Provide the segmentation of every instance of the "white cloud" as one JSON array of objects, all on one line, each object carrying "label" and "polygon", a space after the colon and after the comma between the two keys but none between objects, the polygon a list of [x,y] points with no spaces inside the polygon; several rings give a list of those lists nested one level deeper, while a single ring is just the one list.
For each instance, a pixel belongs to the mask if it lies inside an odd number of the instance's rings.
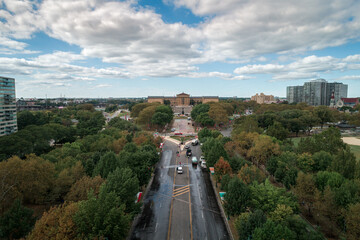
[{"label": "white cloud", "polygon": [[108,84],[107,84],[99,84],[95,86],[91,89],[102,88],[112,87],[112,85]]},{"label": "white cloud", "polygon": [[[360,1],[316,0],[297,1],[279,0],[274,1],[262,0],[174,0],[173,4],[178,7],[187,7],[195,14],[204,17],[204,21],[195,26],[190,26],[180,23],[165,23],[160,15],[153,9],[140,7],[135,0],[124,1],[106,0],[46,0],[40,1],[22,0],[0,0],[3,7],[0,13],[0,41],[0,53],[4,54],[33,53],[22,40],[30,38],[38,31],[43,31],[52,37],[80,47],[80,54],[59,51],[49,54],[44,54],[34,58],[0,58],[0,72],[11,75],[30,75],[35,80],[48,74],[70,77],[73,81],[79,78],[87,79],[110,78],[123,79],[157,77],[218,78],[228,80],[239,80],[250,79],[252,74],[272,74],[274,80],[310,78],[326,72],[360,69],[360,55],[353,55],[340,60],[330,56],[324,57],[310,56],[296,60],[289,64],[266,63],[268,54],[282,54],[279,59],[289,59],[289,55],[297,57],[296,53],[340,45],[350,41],[358,41],[360,36]],[[234,70],[235,74],[211,71],[203,73],[198,65],[214,61],[225,63],[239,63],[264,62],[265,64],[245,65]],[[105,67],[99,68],[83,65],[88,58],[97,58],[116,67]],[[65,79],[53,78],[59,82]]]},{"label": "white cloud", "polygon": [[336,58],[330,56],[318,57],[314,55],[311,55],[295,61],[285,65],[278,64],[248,65],[237,68],[234,71],[234,73],[242,75],[247,74],[271,74],[273,81],[282,80],[307,79],[319,77],[323,73],[328,73],[337,71],[360,70],[360,64],[352,64],[355,60],[357,55],[349,56],[342,59]]},{"label": "white cloud", "polygon": [[92,0],[75,2],[67,0],[63,1],[49,0],[41,4],[40,13],[44,20],[47,24],[45,30],[49,35],[53,37],[81,47],[83,56],[102,58],[104,62],[124,64],[129,69],[133,69],[137,68],[139,72],[146,72],[148,76],[166,76],[175,75],[182,72],[185,67],[189,71],[189,60],[199,58],[201,55],[198,45],[201,38],[201,32],[198,30],[179,23],[169,24],[164,23],[160,16],[151,10],[138,7],[133,7],[130,2],[112,2]]},{"label": "white cloud", "polygon": [[348,80],[360,80],[360,75],[347,75],[345,76],[343,76],[341,77],[335,79],[341,81]]},{"label": "white cloud", "polygon": [[352,0],[345,1],[329,0],[295,1],[281,0],[273,1],[263,0],[241,1],[199,0],[177,0],[175,4],[189,7],[196,15],[214,15],[201,26],[206,40],[205,53],[209,58],[225,59],[230,58],[247,58],[269,53],[278,53],[301,52],[320,49],[331,46],[338,46],[353,39],[358,40],[360,36],[360,1]]}]

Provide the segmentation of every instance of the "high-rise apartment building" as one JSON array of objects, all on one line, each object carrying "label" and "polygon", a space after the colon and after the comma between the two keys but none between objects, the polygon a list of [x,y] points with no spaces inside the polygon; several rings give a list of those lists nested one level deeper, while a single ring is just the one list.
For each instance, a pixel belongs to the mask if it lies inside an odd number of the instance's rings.
[{"label": "high-rise apartment building", "polygon": [[0,136],[8,135],[17,131],[17,124],[16,109],[15,86],[15,79],[13,78],[1,77],[0,75]]},{"label": "high-rise apartment building", "polygon": [[303,86],[288,86],[287,89],[287,101],[291,103],[296,102],[301,102],[303,98],[303,94],[304,88]]},{"label": "high-rise apartment building", "polygon": [[338,83],[336,82],[332,83],[328,83],[325,79],[318,79],[317,80],[313,80],[309,82],[305,82],[303,86],[287,86],[287,99],[289,103],[300,102],[304,102],[310,105],[315,106],[324,105],[329,106],[332,92],[334,92],[335,102],[342,98],[347,98],[347,92],[348,86],[342,83]]}]

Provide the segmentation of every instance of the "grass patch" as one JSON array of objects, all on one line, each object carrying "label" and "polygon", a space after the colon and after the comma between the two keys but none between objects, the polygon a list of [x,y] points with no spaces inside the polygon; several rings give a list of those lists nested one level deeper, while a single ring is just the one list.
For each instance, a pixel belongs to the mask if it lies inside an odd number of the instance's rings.
[{"label": "grass patch", "polygon": [[293,143],[295,147],[297,147],[302,137],[294,137],[296,138],[291,138],[291,140]]},{"label": "grass patch", "polygon": [[360,146],[352,145],[350,145],[350,148],[352,152],[356,157],[357,161],[360,161]]}]

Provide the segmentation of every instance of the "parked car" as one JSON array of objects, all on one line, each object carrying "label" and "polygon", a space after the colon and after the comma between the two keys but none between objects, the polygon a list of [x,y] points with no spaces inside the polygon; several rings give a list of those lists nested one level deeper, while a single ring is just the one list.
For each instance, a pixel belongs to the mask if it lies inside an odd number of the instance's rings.
[{"label": "parked car", "polygon": [[183,173],[183,169],[180,165],[178,168],[177,166],[177,172],[178,174],[182,174]]},{"label": "parked car", "polygon": [[185,145],[185,149],[189,149],[191,147],[189,145]]},{"label": "parked car", "polygon": [[206,167],[206,162],[204,161],[202,161],[200,166],[205,169],[206,169],[207,165]]},{"label": "parked car", "polygon": [[171,132],[175,132],[176,130],[176,128],[172,128],[171,131]]},{"label": "parked car", "polygon": [[198,144],[198,140],[196,139],[192,140],[192,143],[190,143],[194,146]]},{"label": "parked car", "polygon": [[192,164],[196,164],[194,165],[198,164],[198,161],[196,157],[194,156],[192,159]]},{"label": "parked car", "polygon": [[205,157],[203,156],[201,156],[200,159],[201,162],[205,161]]},{"label": "parked car", "polygon": [[182,135],[182,133],[180,132],[175,132],[174,135]]}]

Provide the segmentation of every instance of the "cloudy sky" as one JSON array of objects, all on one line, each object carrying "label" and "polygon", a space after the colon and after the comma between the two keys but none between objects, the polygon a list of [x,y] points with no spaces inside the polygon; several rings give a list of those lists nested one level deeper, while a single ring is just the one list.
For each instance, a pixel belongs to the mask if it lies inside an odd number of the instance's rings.
[{"label": "cloudy sky", "polygon": [[0,76],[16,78],[16,97],[57,97],[61,95],[68,97],[139,97],[151,95],[172,95],[182,92],[200,96],[207,95],[247,97],[262,92],[282,97],[286,96],[286,85],[301,85],[306,81],[322,77],[330,82],[339,81],[349,85],[348,97],[360,97],[360,0],[354,0],[180,0],[131,0],[127,1],[105,0],[0,0]]}]

